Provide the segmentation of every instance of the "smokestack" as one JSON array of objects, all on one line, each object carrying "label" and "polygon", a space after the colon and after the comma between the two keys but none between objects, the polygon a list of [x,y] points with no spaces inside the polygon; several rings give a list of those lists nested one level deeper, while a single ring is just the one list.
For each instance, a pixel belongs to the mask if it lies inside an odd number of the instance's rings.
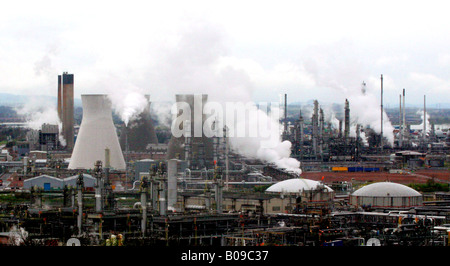
[{"label": "smokestack", "polygon": [[423,124],[424,122],[423,129],[423,140],[424,146],[426,145],[425,140],[426,142],[426,128],[427,130],[426,125],[427,121],[426,114],[426,95],[424,95],[424,113]]},{"label": "smokestack", "polygon": [[300,142],[300,153],[301,151],[300,157],[303,158],[303,150],[304,138],[303,134],[304,130],[304,120],[300,110],[299,122],[299,126]]},{"label": "smokestack", "polygon": [[406,122],[406,113],[405,96],[405,89],[403,89],[403,110],[402,108],[403,114],[403,135],[405,140],[407,137],[407,133],[406,129],[407,131]]},{"label": "smokestack", "polygon": [[399,147],[401,148],[403,145],[403,132],[402,115],[402,96],[400,93],[399,98]]},{"label": "smokestack", "polygon": [[103,165],[106,165],[105,161],[105,149],[109,149],[110,166],[115,169],[124,170],[126,167],[124,158],[121,150],[116,131],[112,118],[112,110],[110,101],[106,95],[82,95],[83,115],[82,121],[77,139],[68,168],[71,169],[89,169],[93,168],[96,161],[99,160],[103,161]]},{"label": "smokestack", "polygon": [[345,102],[345,108],[344,125],[344,138],[347,140],[349,136],[350,130],[350,112],[348,99],[346,99]]},{"label": "smokestack", "polygon": [[312,122],[313,126],[312,133],[313,149],[315,156],[317,156],[317,152],[318,128],[318,119],[319,121],[318,112],[318,101],[316,100],[314,100],[314,112],[312,118]]},{"label": "smokestack", "polygon": [[287,94],[285,94],[284,109],[284,134],[286,137],[287,133]]},{"label": "smokestack", "polygon": [[57,105],[58,117],[61,122],[62,122],[62,103],[62,82],[61,75],[58,75],[58,90],[57,101]]},{"label": "smokestack", "polygon": [[58,76],[58,115],[62,123],[62,134],[66,142],[66,147],[69,151],[73,150],[74,146],[74,75],[64,72],[63,74]]},{"label": "smokestack", "polygon": [[323,149],[324,127],[324,115],[323,110],[324,109],[320,108],[319,123],[319,151],[321,155],[323,153]]},{"label": "smokestack", "polygon": [[342,138],[342,120],[339,120],[339,126],[338,137],[341,138]]},{"label": "smokestack", "polygon": [[381,151],[383,151],[383,115],[384,111],[383,104],[383,76],[381,73],[381,126],[380,141]]}]

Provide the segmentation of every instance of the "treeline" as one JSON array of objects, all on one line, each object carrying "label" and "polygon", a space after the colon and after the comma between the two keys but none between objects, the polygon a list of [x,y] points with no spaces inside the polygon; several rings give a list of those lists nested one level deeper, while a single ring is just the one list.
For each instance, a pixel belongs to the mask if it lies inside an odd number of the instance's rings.
[{"label": "treeline", "polygon": [[430,179],[424,184],[410,184],[409,186],[414,189],[420,192],[446,192],[450,191],[450,184],[438,183],[433,180],[435,179]]}]

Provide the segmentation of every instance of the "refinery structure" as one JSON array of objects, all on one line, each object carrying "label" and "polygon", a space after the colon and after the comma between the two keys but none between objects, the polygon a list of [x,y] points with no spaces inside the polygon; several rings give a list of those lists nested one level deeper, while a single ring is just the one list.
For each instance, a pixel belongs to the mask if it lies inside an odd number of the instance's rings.
[{"label": "refinery structure", "polygon": [[[332,121],[323,106],[316,99],[311,105],[301,106],[294,112],[288,110],[287,93],[284,97],[284,111],[279,120],[282,131],[278,136],[280,140],[290,142],[290,159],[301,162],[298,168],[284,167],[280,163],[242,153],[233,145],[226,126],[214,129],[223,133],[215,136],[197,135],[193,132],[212,119],[202,110],[192,112],[180,128],[193,134],[178,136],[170,135],[170,127],[157,127],[151,106],[152,95],[143,95],[147,105],[126,124],[113,120],[114,111],[109,96],[104,94],[82,94],[82,121],[77,125],[74,119],[74,75],[65,72],[57,78],[57,111],[62,127],[44,123],[39,131],[28,131],[26,141],[12,150],[2,146],[2,183],[1,196],[12,200],[2,200],[0,212],[0,245],[72,245],[95,246],[105,245],[214,246],[360,246],[364,245],[391,246],[450,246],[450,175],[448,171],[450,135],[425,121],[420,128],[408,123],[406,114],[407,90],[401,90],[396,124],[393,129],[384,127],[387,118],[383,104],[383,75],[380,79],[380,130],[354,121],[351,116],[352,101],[345,99]],[[207,94],[176,94],[175,105],[187,105],[192,110],[197,110],[196,101],[203,107],[210,101]],[[409,184],[442,185],[443,191],[427,192],[412,188]],[[424,96],[423,118],[427,117],[426,96]]]}]

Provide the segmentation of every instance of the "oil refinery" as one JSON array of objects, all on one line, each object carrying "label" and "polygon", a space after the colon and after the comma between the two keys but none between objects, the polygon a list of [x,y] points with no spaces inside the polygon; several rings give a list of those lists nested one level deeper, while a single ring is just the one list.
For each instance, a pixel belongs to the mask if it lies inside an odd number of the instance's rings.
[{"label": "oil refinery", "polygon": [[[161,127],[152,111],[151,95],[143,95],[146,107],[126,124],[115,116],[110,98],[104,94],[82,94],[82,119],[78,123],[74,117],[74,75],[65,72],[58,77],[57,110],[62,126],[43,124],[40,130],[27,130],[26,139],[10,145],[2,145],[0,205],[0,245],[62,246],[72,245],[91,246],[344,246],[450,246],[449,144],[450,136],[448,129],[436,130],[434,125],[417,128],[406,119],[405,90],[400,95],[399,111],[392,116],[399,118],[392,131],[383,126],[387,118],[381,101],[381,130],[361,123],[352,123],[351,115],[352,102],[347,99],[331,119],[327,109],[316,100],[311,105],[293,106],[287,104],[287,94],[284,95],[284,111],[278,121],[282,129],[276,149],[259,150],[255,157],[241,149],[249,149],[251,141],[235,142],[223,124],[215,129],[219,134],[212,137],[193,133],[212,118],[203,111],[209,100],[207,94],[175,94],[175,103],[198,111],[197,102],[201,103],[199,112],[192,112],[179,128],[192,134],[174,136],[168,127]],[[269,153],[286,146],[291,156],[270,160]],[[426,96],[422,117],[426,117]],[[430,191],[430,187],[441,188]]]}]

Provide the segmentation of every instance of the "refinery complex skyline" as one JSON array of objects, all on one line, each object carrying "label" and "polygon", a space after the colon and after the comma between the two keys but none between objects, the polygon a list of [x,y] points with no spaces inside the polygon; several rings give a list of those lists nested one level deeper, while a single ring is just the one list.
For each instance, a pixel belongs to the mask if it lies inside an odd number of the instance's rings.
[{"label": "refinery complex skyline", "polygon": [[[126,2],[81,0],[74,3],[42,0],[3,2],[0,23],[0,246],[108,246],[151,247],[143,250],[129,249],[134,254],[98,255],[87,259],[123,256],[166,257],[175,261],[278,261],[278,255],[269,247],[288,246],[296,249],[278,249],[297,260],[301,247],[356,246],[417,246],[450,247],[450,38],[450,18],[444,1],[379,1],[372,3],[350,0],[290,1],[241,1],[169,0],[164,2],[132,0]],[[197,252],[207,247],[221,247],[225,253]],[[175,247],[168,255],[158,253],[158,247]],[[347,258],[339,252],[329,259]]]}]

